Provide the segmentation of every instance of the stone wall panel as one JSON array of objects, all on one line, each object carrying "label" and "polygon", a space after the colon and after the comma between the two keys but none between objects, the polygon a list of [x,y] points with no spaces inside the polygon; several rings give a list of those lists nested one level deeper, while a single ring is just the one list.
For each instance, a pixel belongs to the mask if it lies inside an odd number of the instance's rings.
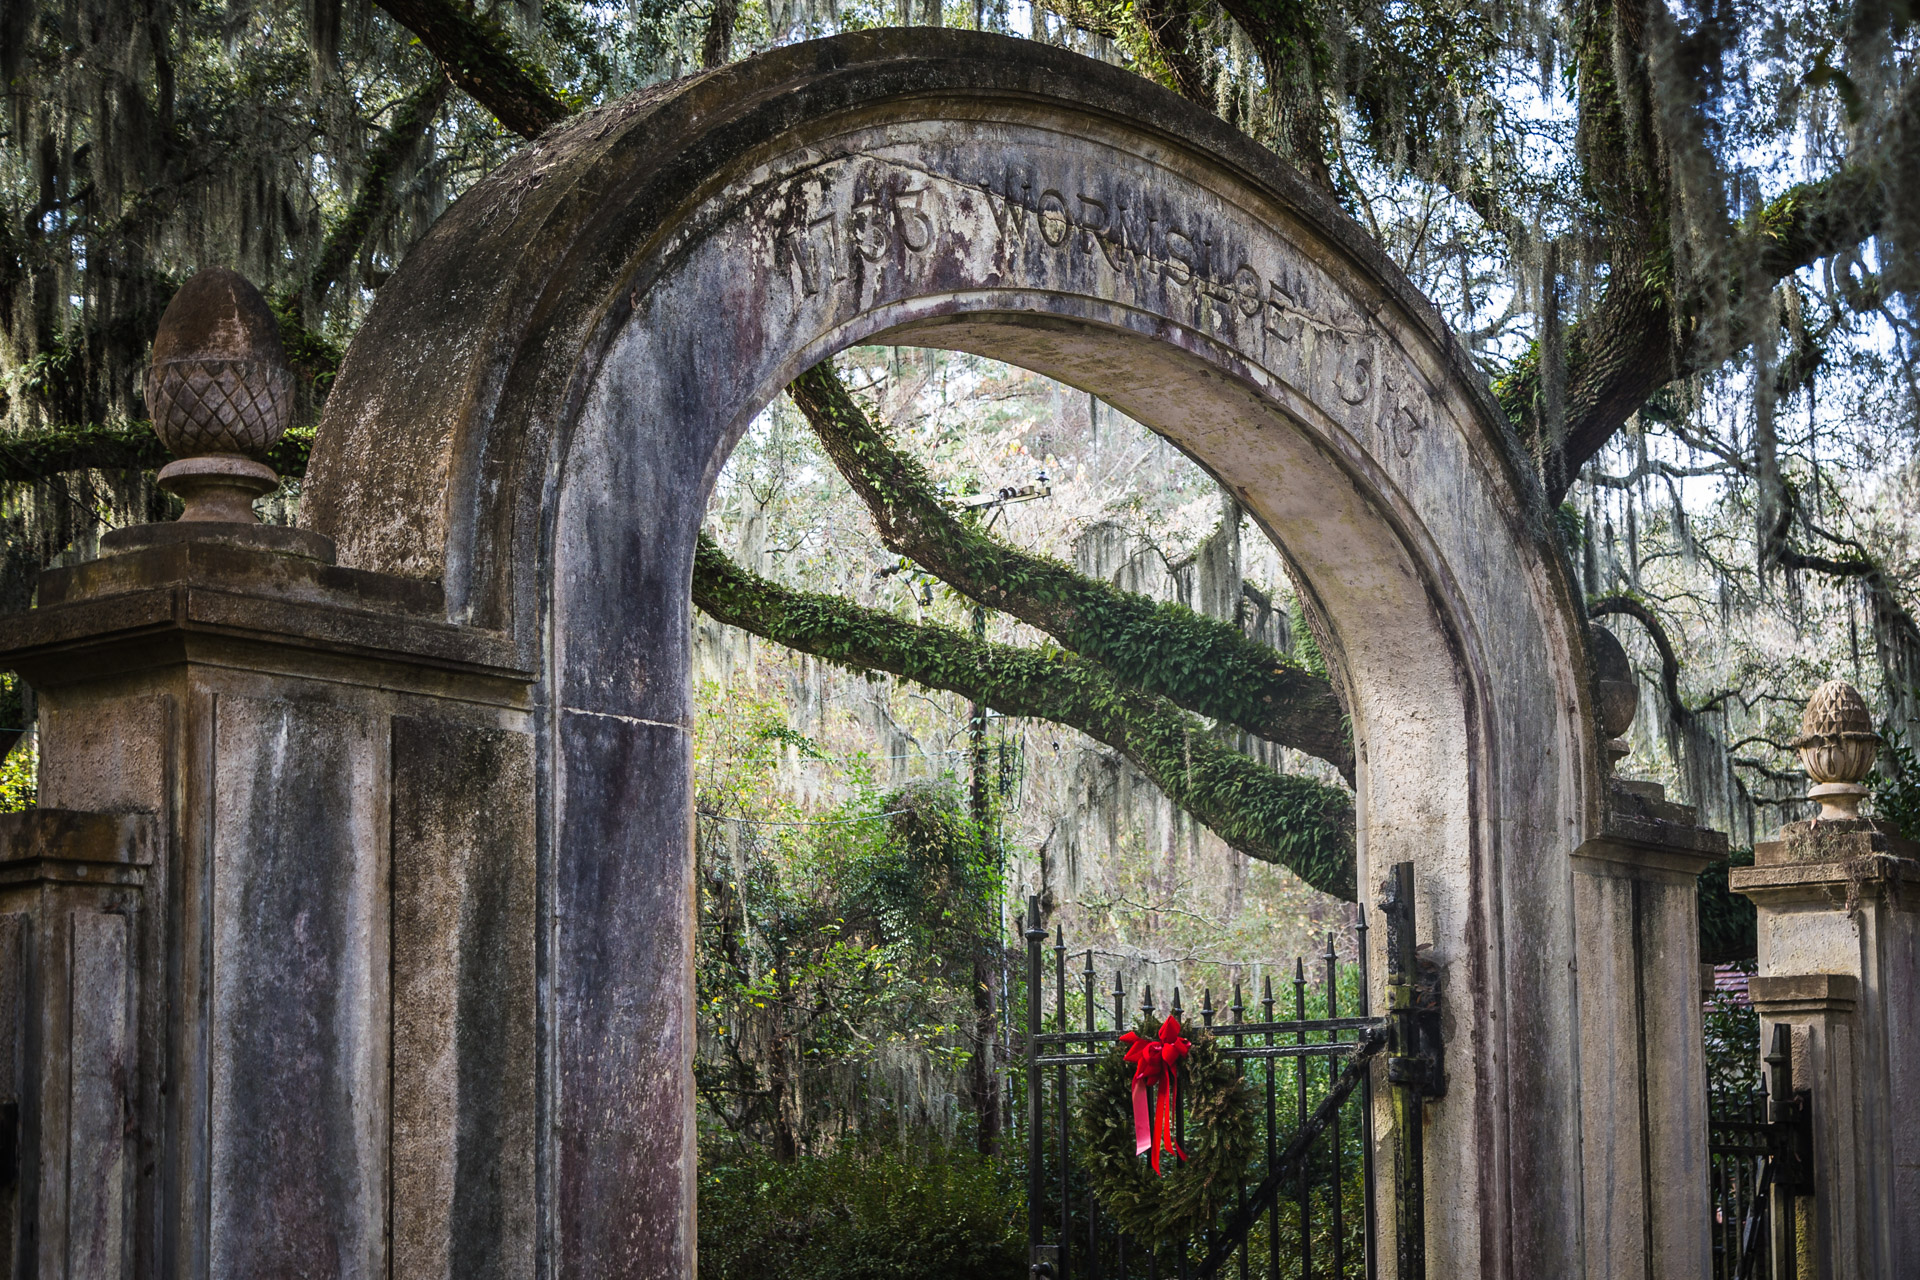
[{"label": "stone wall panel", "polygon": [[534,1085],[536,1038],[532,739],[526,734],[397,716],[392,725],[393,797],[393,1270],[413,1280],[528,1280],[534,1269]]},{"label": "stone wall panel", "polygon": [[376,716],[316,699],[226,696],[216,702],[211,964],[210,1273],[216,1277],[326,1277],[330,1280],[373,1280],[386,1277],[387,909],[385,735]]}]

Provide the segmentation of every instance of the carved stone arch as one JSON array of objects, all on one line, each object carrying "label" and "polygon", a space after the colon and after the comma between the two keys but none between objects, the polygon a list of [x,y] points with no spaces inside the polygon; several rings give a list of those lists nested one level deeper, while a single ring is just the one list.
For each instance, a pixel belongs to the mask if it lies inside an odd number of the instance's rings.
[{"label": "carved stone arch", "polygon": [[855,342],[917,343],[998,357],[1092,391],[1167,436],[1225,483],[1286,549],[1332,630],[1356,733],[1363,886],[1390,862],[1412,858],[1447,1002],[1450,1094],[1432,1108],[1427,1177],[1433,1274],[1577,1275],[1582,1216],[1570,854],[1596,828],[1600,785],[1579,603],[1550,538],[1541,494],[1475,371],[1426,302],[1348,219],[1276,159],[1212,117],[1127,73],[1034,43],[956,32],[890,31],[803,44],[633,96],[547,134],[463,198],[410,254],[355,340],[329,401],[309,473],[304,522],[337,541],[341,564],[440,581],[449,620],[503,634],[536,675],[543,990],[541,1167],[548,1255],[558,1276],[691,1275],[693,1206],[688,586],[694,542],[712,480],[750,419],[795,373]]}]

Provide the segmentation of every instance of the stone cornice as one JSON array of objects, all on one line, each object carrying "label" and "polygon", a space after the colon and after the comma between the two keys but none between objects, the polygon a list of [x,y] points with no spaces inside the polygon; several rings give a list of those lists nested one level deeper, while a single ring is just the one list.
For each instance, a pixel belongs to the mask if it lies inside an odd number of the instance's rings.
[{"label": "stone cornice", "polygon": [[446,622],[437,583],[327,565],[309,557],[215,541],[186,540],[155,545],[44,573],[39,581],[39,608],[0,620],[0,663],[38,686],[199,660],[212,661],[221,649],[239,645],[304,651],[310,655],[382,660],[410,667],[506,679],[523,686],[531,677],[502,635]]}]

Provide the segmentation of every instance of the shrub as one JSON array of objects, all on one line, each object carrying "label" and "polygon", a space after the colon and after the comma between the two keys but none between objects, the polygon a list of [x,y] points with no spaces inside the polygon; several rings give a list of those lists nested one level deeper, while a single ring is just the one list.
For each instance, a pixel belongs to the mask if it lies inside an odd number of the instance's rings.
[{"label": "shrub", "polygon": [[699,1202],[700,1280],[1013,1280],[1024,1275],[1023,1201],[1017,1175],[1006,1163],[961,1153],[902,1151],[869,1145],[781,1164],[762,1154],[712,1160],[703,1166]]}]

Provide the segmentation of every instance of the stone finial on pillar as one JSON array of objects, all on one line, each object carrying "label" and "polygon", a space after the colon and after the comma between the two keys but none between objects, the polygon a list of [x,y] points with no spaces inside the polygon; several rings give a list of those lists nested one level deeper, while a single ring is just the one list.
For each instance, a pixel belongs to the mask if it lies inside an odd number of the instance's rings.
[{"label": "stone finial on pillar", "polygon": [[1589,625],[1590,642],[1595,662],[1595,675],[1599,701],[1598,712],[1601,731],[1607,740],[1606,750],[1610,768],[1615,766],[1631,752],[1625,737],[1637,714],[1640,694],[1626,651],[1612,632],[1597,622]]},{"label": "stone finial on pillar", "polygon": [[176,459],[159,472],[159,486],[183,498],[182,522],[257,523],[251,502],[277,487],[278,476],[264,460],[288,427],[293,403],[293,381],[275,318],[254,286],[234,270],[214,266],[195,273],[175,295],[163,315],[155,336],[145,395],[155,431]]},{"label": "stone finial on pillar", "polygon": [[1863,783],[1872,767],[1880,738],[1873,730],[1870,712],[1858,690],[1842,680],[1831,680],[1818,687],[1805,708],[1800,735],[1793,743],[1813,784],[1807,797],[1820,803],[1819,821],[1857,820],[1859,803],[1869,794]]},{"label": "stone finial on pillar", "polygon": [[218,544],[293,555],[331,565],[335,561],[332,540],[314,532],[287,526],[262,524],[252,509],[253,500],[276,489],[279,479],[265,459],[289,427],[293,406],[293,379],[275,317],[255,287],[234,270],[218,267],[199,270],[180,288],[164,312],[156,332],[146,384],[146,400],[156,434],[176,458],[158,472],[159,487],[182,498],[185,509],[177,521],[128,526],[106,532],[100,539],[102,553],[109,556],[166,546]]}]

